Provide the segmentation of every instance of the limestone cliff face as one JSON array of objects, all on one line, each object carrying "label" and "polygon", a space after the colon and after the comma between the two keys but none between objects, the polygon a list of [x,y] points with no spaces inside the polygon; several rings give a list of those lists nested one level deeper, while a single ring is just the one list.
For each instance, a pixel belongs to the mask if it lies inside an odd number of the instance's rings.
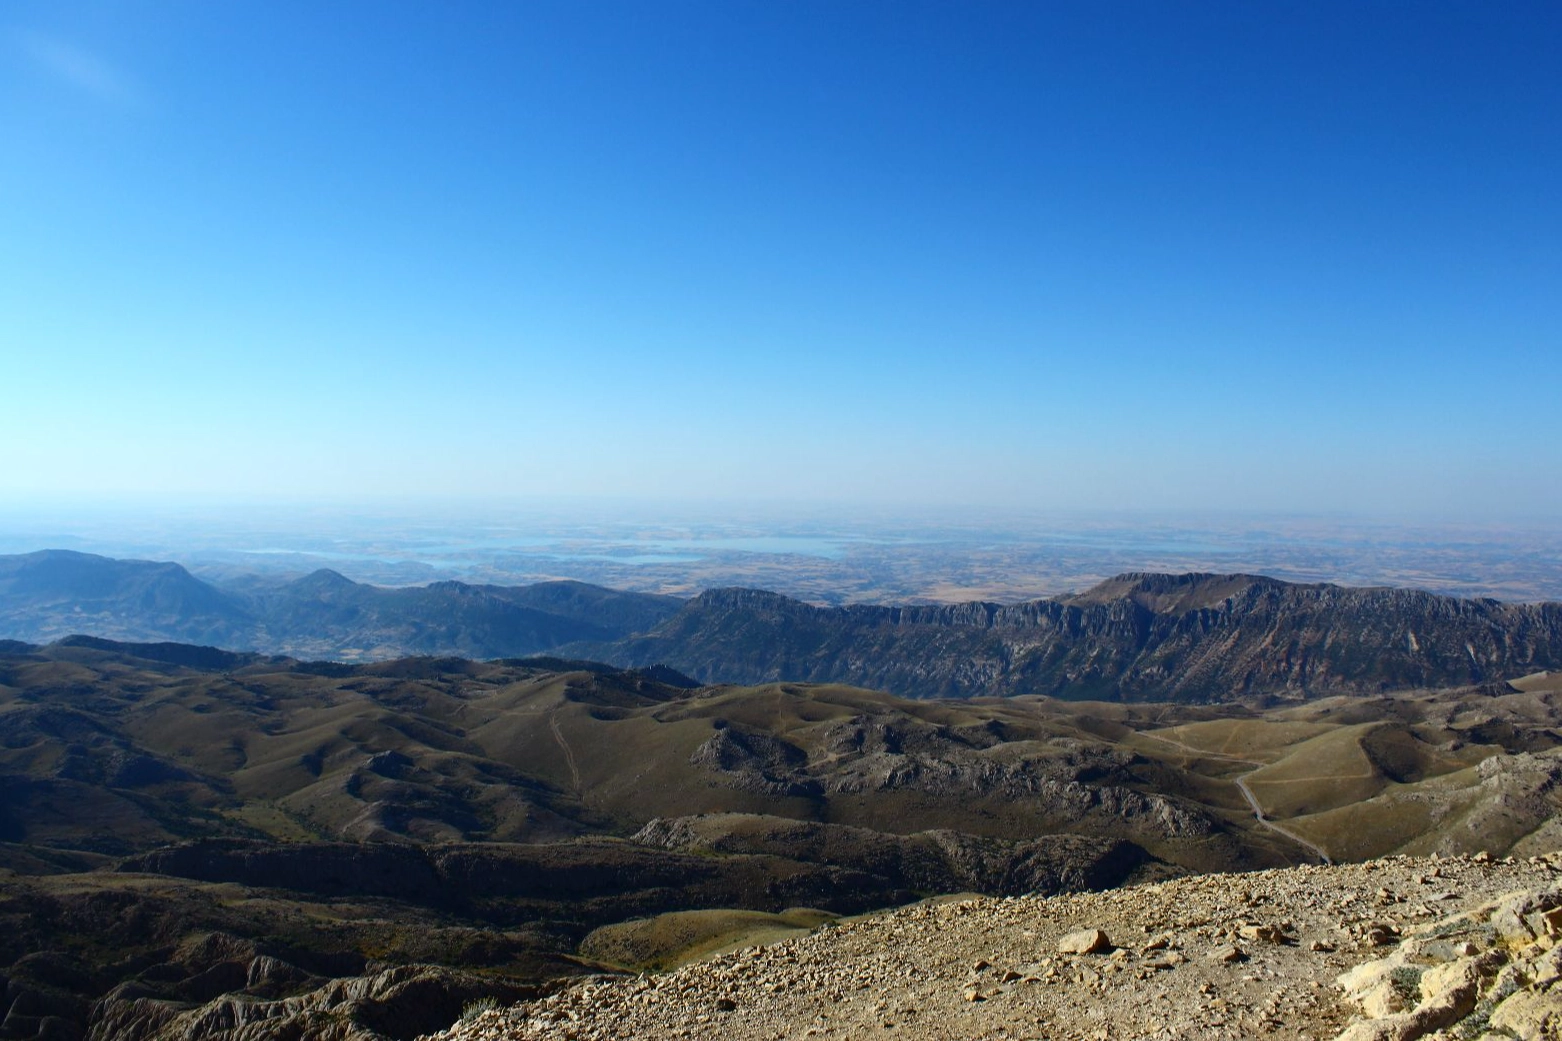
[{"label": "limestone cliff face", "polygon": [[668,664],[707,682],[839,681],[917,697],[1041,694],[1069,698],[1205,701],[1251,694],[1372,693],[1393,689],[1477,684],[1562,666],[1562,604],[1525,605],[1447,597],[1414,590],[1293,584],[1254,575],[1127,575],[1077,596],[1007,605],[981,602],[939,606],[822,608],[758,590],[724,589],[705,592],[646,635],[581,649],[622,665]]}]

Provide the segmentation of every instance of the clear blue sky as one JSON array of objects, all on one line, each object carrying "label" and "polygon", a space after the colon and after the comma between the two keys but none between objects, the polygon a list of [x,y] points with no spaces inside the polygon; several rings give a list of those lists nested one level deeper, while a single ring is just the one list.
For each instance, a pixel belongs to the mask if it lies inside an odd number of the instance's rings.
[{"label": "clear blue sky", "polygon": [[601,495],[1109,509],[1252,508],[1562,516],[1562,4],[1534,3],[796,2],[73,2],[13,0],[0,10],[0,496],[17,502],[61,496],[394,497]]}]

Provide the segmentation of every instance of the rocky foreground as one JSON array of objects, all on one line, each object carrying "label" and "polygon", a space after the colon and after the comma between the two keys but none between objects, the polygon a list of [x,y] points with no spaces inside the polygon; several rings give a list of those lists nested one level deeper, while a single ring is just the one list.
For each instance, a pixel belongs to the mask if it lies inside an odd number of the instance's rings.
[{"label": "rocky foreground", "polygon": [[1343,1041],[1562,1037],[1562,853],[1525,859],[1394,857],[1360,864],[1195,877],[1116,891],[1045,898],[973,899],[918,905],[841,923],[811,936],[731,953],[660,976],[591,978],[537,1001],[477,1013],[426,1041],[519,1041],[527,1039],[719,1038],[728,1041],[817,1037],[938,1039],[1339,1038]]}]

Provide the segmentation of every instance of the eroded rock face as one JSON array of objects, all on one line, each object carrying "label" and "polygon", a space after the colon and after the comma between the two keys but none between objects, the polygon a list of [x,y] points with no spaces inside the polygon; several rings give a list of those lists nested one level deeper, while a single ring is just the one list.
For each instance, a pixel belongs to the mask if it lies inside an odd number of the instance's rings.
[{"label": "eroded rock face", "polygon": [[451,1023],[468,1003],[484,998],[507,1002],[537,996],[540,989],[509,980],[429,966],[367,967],[361,957],[297,952],[218,931],[200,935],[141,959],[132,977],[114,986],[95,1001],[86,998],[99,984],[89,969],[63,952],[38,952],[18,960],[0,980],[0,1038],[68,1041],[401,1041]]},{"label": "eroded rock face", "polygon": [[402,966],[359,977],[315,982],[319,985],[289,997],[265,999],[243,991],[223,994],[197,1006],[140,996],[124,988],[100,1001],[93,1011],[88,1041],[379,1041],[401,1041],[438,1028],[459,1018],[465,1005],[484,998],[507,1002],[537,996],[536,988],[431,966]]},{"label": "eroded rock face", "polygon": [[1221,827],[1211,813],[1187,801],[1128,786],[1136,762],[1131,754],[1119,750],[1078,748],[1045,756],[993,753],[1005,740],[999,721],[986,727],[954,728],[905,717],[892,719],[869,712],[830,724],[822,737],[827,754],[810,759],[802,749],[769,735],[735,726],[721,726],[690,755],[690,764],[707,771],[716,783],[753,794],[826,800],[834,797],[913,792],[951,801],[967,797],[1000,799],[1034,808],[1056,830],[1089,830],[1093,826],[1151,840],[1176,840],[1205,837]]},{"label": "eroded rock face", "polygon": [[0,1038],[53,1038],[70,1041],[81,1037],[88,1009],[80,993],[95,984],[92,970],[64,951],[39,951],[17,959],[0,979]]},{"label": "eroded rock face", "polygon": [[792,744],[767,734],[725,726],[716,731],[690,755],[689,764],[708,770],[720,777],[723,784],[741,791],[776,797],[801,797],[818,796],[820,789],[817,783],[797,773],[807,761],[807,754]]},{"label": "eroded rock face", "polygon": [[1480,683],[1562,665],[1562,604],[1522,605],[1452,598],[1413,590],[1292,584],[1260,576],[1127,574],[1077,596],[1015,604],[975,603],[936,606],[823,608],[755,589],[717,589],[700,594],[650,632],[614,643],[580,647],[581,653],[626,666],[664,661],[706,682],[846,682],[912,697],[960,697],[1033,693],[1069,698],[1206,701],[1250,693],[1316,691],[1375,693],[1388,689]]}]

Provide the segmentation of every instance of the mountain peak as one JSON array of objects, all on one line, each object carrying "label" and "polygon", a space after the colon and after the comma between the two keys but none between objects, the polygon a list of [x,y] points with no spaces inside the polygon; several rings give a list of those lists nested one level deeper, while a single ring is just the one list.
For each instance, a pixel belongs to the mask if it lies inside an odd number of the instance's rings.
[{"label": "mountain peak", "polygon": [[1106,580],[1080,594],[1059,599],[1066,604],[1082,606],[1129,600],[1156,612],[1174,614],[1216,606],[1227,599],[1253,588],[1282,589],[1295,584],[1265,576],[1242,573],[1226,574],[1202,572],[1171,574],[1144,572],[1127,572]]},{"label": "mountain peak", "polygon": [[302,591],[307,590],[325,591],[352,588],[358,584],[335,570],[322,567],[291,584],[293,589]]},{"label": "mountain peak", "polygon": [[717,608],[737,608],[783,610],[808,607],[804,602],[772,591],[746,587],[722,587],[703,591],[689,602],[690,607]]}]

